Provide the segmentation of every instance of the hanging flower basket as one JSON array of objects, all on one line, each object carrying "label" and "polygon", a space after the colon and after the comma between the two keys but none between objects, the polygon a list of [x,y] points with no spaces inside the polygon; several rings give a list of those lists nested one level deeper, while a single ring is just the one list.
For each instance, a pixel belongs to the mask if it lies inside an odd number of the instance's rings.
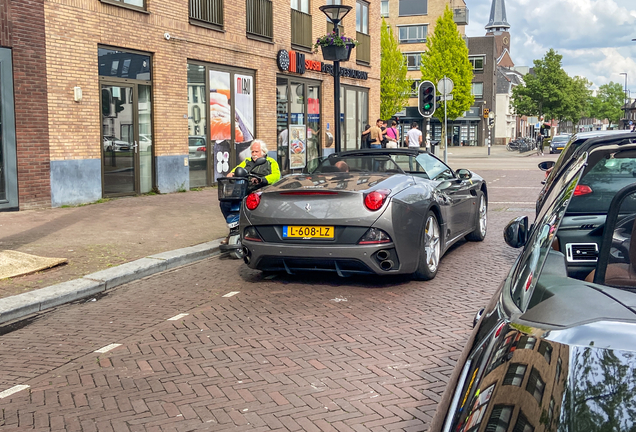
[{"label": "hanging flower basket", "polygon": [[348,61],[350,57],[354,45],[338,46],[333,46],[321,46],[322,54],[324,60],[333,61]]},{"label": "hanging flower basket", "polygon": [[314,46],[315,53],[319,47],[321,48],[324,60],[337,61],[345,61],[349,60],[353,48],[358,45],[358,41],[345,36],[338,36],[335,32],[318,38]]}]

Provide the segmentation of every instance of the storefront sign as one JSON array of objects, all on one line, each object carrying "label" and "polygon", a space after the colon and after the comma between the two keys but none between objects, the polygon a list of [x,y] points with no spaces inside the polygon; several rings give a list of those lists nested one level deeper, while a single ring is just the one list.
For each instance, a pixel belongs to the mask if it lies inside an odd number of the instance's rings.
[{"label": "storefront sign", "polygon": [[[300,53],[293,51],[280,50],[277,55],[277,62],[278,66],[281,71],[291,72],[300,74],[304,74],[306,70],[311,70],[333,75],[333,65],[318,61],[310,60],[305,59],[305,54]],[[368,72],[348,68],[340,67],[340,76],[364,80],[368,80]]]}]

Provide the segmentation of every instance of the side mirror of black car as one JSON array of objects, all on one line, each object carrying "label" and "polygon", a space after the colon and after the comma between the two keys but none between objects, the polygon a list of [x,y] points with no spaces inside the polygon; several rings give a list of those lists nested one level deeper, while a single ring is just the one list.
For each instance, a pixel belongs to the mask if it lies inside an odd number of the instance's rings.
[{"label": "side mirror of black car", "polygon": [[481,308],[475,315],[473,319],[473,324],[472,326],[474,329],[481,318],[485,310],[485,308]]},{"label": "side mirror of black car", "polygon": [[470,170],[466,169],[460,169],[455,172],[460,180],[467,180],[471,178],[472,178],[472,173]]},{"label": "side mirror of black car", "polygon": [[504,239],[506,243],[510,246],[514,248],[518,248],[522,247],[526,244],[528,237],[528,216],[521,216],[510,221],[504,230]]},{"label": "side mirror of black car", "polygon": [[545,161],[538,164],[539,169],[543,171],[546,171],[554,167],[555,166],[555,162],[553,161]]}]

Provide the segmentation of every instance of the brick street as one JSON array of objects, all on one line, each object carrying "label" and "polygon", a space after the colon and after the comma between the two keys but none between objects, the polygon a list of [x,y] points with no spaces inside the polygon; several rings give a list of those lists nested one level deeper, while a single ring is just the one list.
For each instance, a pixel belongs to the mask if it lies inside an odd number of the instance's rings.
[{"label": "brick street", "polygon": [[[461,242],[445,254],[435,280],[422,283],[405,278],[350,278],[278,275],[265,277],[236,260],[218,256],[119,287],[98,298],[63,306],[0,329],[0,392],[24,384],[30,387],[0,400],[0,424],[2,430],[105,431],[183,431],[204,430],[297,431],[426,430],[453,366],[469,334],[474,313],[487,302],[519,253],[504,244],[501,230],[510,219],[521,214],[533,215],[533,202],[540,188],[541,174],[533,157],[520,169],[478,171],[490,182],[489,232],[484,243]],[[103,353],[94,352],[112,344],[121,344]],[[468,165],[454,162],[455,168]]]}]

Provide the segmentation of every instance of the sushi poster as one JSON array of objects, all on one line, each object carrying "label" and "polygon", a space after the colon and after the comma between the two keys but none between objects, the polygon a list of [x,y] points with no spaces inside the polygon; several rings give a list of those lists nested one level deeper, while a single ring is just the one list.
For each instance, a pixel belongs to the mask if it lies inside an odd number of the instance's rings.
[{"label": "sushi poster", "polygon": [[306,130],[305,125],[289,125],[289,149],[290,169],[300,169],[306,167]]}]

